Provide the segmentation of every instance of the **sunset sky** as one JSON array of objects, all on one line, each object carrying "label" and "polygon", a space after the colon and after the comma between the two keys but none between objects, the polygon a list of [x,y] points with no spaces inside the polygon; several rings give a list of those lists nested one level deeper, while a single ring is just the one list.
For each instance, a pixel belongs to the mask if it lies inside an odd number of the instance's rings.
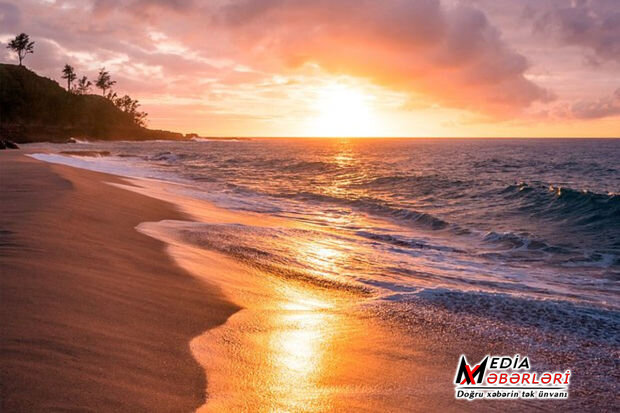
[{"label": "sunset sky", "polygon": [[37,72],[60,81],[63,64],[73,64],[78,74],[94,78],[99,68],[104,65],[117,82],[116,91],[138,98],[149,115],[149,127],[221,136],[620,136],[620,1],[616,0],[381,0],[91,0],[0,0],[0,61],[15,63],[16,59],[5,46],[9,39],[24,31],[36,42],[34,55],[28,55],[24,64]]}]

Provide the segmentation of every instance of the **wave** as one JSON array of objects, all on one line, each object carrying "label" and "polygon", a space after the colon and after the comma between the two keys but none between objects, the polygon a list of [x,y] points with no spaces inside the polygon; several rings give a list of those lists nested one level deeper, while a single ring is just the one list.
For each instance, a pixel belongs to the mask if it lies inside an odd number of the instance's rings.
[{"label": "wave", "polygon": [[184,153],[175,153],[168,151],[162,151],[164,152],[159,152],[151,156],[147,156],[145,159],[148,161],[164,162],[168,164],[175,165],[187,160],[191,156]]},{"label": "wave", "polygon": [[522,211],[532,213],[543,217],[561,221],[566,221],[570,220],[572,225],[595,227],[600,227],[604,225],[611,225],[617,228],[620,227],[620,194],[614,193],[605,194],[559,186],[531,185],[527,183],[511,184],[500,193],[509,199],[515,199],[521,202],[520,207]]},{"label": "wave", "polygon": [[288,172],[323,172],[334,169],[335,165],[332,163],[323,162],[319,161],[302,161],[283,166],[281,169]]},{"label": "wave", "polygon": [[266,189],[260,189],[238,184],[228,183],[226,185],[227,189],[243,196],[266,196],[271,198],[292,200],[304,203],[319,203],[327,205],[332,209],[335,207],[341,207],[350,208],[360,212],[395,220],[405,224],[413,225],[417,227],[435,231],[439,230],[450,229],[459,234],[467,234],[469,231],[459,226],[428,213],[407,208],[396,207],[391,205],[387,202],[380,199],[369,197],[348,198],[313,192],[305,191],[270,191]]},{"label": "wave", "polygon": [[191,245],[223,254],[243,264],[265,273],[281,278],[304,283],[320,288],[341,291],[366,296],[370,296],[373,292],[370,288],[358,283],[349,282],[342,278],[336,278],[317,270],[305,267],[286,249],[280,250],[273,242],[280,244],[289,240],[291,236],[303,236],[307,238],[312,237],[312,231],[302,230],[287,230],[248,226],[241,224],[215,224],[193,223],[174,221],[162,221],[154,225],[163,229],[169,234]]},{"label": "wave", "polygon": [[516,233],[508,232],[500,233],[491,231],[485,234],[482,240],[483,244],[489,247],[492,251],[482,251],[477,255],[492,259],[526,261],[545,259],[548,263],[554,263],[566,267],[589,267],[610,268],[620,264],[620,259],[615,252],[603,252],[584,249],[575,246],[555,245],[527,233]]},{"label": "wave", "polygon": [[451,252],[464,253],[465,251],[453,247],[430,244],[422,240],[404,237],[395,235],[375,233],[370,231],[360,230],[355,233],[360,236],[374,241],[378,241],[390,244],[394,246],[411,249],[432,250],[447,252]]},{"label": "wave", "polygon": [[153,161],[160,161],[175,162],[179,160],[179,157],[171,152],[167,151],[165,152],[161,152],[149,157],[148,156],[148,160]]},{"label": "wave", "polygon": [[[307,191],[295,192],[265,193],[265,195],[305,202],[316,202],[332,206],[336,205],[380,217],[391,219],[403,224],[426,230],[442,232],[444,236],[460,238],[456,243],[462,247],[448,247],[434,248],[415,239],[408,239],[386,234],[377,234],[372,231],[361,231],[357,235],[406,249],[437,249],[459,253],[463,253],[462,246],[473,242],[480,248],[474,255],[493,260],[507,260],[515,262],[544,261],[548,263],[576,267],[595,267],[608,268],[619,264],[613,229],[606,236],[611,242],[611,249],[585,249],[573,238],[547,240],[528,232],[520,232],[480,231],[447,221],[430,213],[407,208],[396,207],[387,202],[373,197],[347,198]],[[610,198],[612,202],[617,202],[617,195],[606,195],[563,190],[563,194],[553,193],[548,187],[520,184],[510,186],[500,191],[506,198],[520,200],[516,207],[528,214],[536,213],[536,208],[542,214],[558,213],[557,208],[550,212],[549,203],[569,204],[564,212],[563,219],[569,219],[566,214],[574,214],[579,218],[583,218],[584,210],[575,211],[571,209],[575,203],[583,205],[584,199],[597,207],[600,199]],[[372,185],[415,181],[419,177],[405,176],[376,178]],[[234,187],[235,192],[242,192],[246,195],[257,191],[244,187]],[[609,219],[602,224],[609,227],[609,220],[616,220],[615,225],[619,223],[611,210]]]},{"label": "wave", "polygon": [[106,157],[111,155],[112,154],[108,151],[85,150],[72,150],[68,151],[60,151],[59,154],[72,156],[95,157]]},{"label": "wave", "polygon": [[400,193],[406,190],[409,195],[420,196],[428,195],[441,190],[448,190],[455,191],[462,190],[468,186],[468,181],[450,179],[438,174],[432,174],[428,175],[393,175],[378,177],[366,182],[354,186],[370,190],[389,191]]},{"label": "wave", "polygon": [[460,318],[476,318],[475,324],[465,323],[466,328],[472,328],[480,322],[484,323],[481,328],[497,328],[496,321],[515,327],[527,327],[546,332],[580,336],[589,340],[611,344],[617,346],[620,339],[617,322],[620,312],[612,308],[594,307],[588,304],[561,300],[531,298],[509,294],[474,291],[460,291],[441,288],[425,289],[405,296],[387,297],[389,301],[399,301],[403,308],[397,316],[402,318],[419,317],[419,311],[406,311],[407,304],[414,306],[411,310],[427,310],[434,321],[441,322],[434,317],[442,317],[441,311],[447,311]]},{"label": "wave", "polygon": [[67,141],[66,143],[73,144],[91,144],[91,142],[85,139],[81,139],[73,137],[70,137]]},{"label": "wave", "polygon": [[545,241],[533,238],[531,234],[525,233],[516,233],[508,232],[500,233],[492,231],[485,234],[482,241],[487,244],[491,244],[501,248],[513,250],[544,250],[553,249],[553,252],[569,252],[559,247],[552,247]]},{"label": "wave", "polygon": [[434,230],[442,230],[452,226],[456,227],[448,222],[428,213],[405,208],[400,208],[391,206],[385,202],[374,198],[367,197],[352,199],[338,197],[310,192],[301,191],[293,193],[275,194],[276,197],[290,198],[302,201],[320,202],[324,203],[333,204],[349,207],[364,212],[393,219],[429,229]]}]

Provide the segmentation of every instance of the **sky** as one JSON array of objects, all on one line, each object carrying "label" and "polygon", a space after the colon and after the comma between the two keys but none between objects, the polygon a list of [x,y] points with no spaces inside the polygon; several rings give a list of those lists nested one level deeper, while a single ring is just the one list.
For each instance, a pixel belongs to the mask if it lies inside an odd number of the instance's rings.
[{"label": "sky", "polygon": [[102,66],[116,79],[115,91],[137,98],[149,116],[148,127],[212,136],[397,136],[532,137],[620,137],[620,0],[289,0],[0,0],[0,62],[16,63],[16,58],[5,45],[14,35],[26,31],[35,42],[35,53],[24,59],[27,67],[64,85],[60,74],[65,62],[75,67],[78,75],[94,78]]}]

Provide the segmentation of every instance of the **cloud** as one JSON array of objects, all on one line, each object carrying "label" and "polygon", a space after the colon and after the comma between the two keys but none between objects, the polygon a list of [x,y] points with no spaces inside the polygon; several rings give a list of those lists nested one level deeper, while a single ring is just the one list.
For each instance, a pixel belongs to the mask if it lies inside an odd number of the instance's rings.
[{"label": "cloud", "polygon": [[571,115],[576,118],[583,119],[593,119],[620,115],[620,88],[617,88],[611,95],[592,101],[581,101],[573,104],[571,110]]},{"label": "cloud", "polygon": [[0,26],[6,30],[15,30],[19,24],[21,17],[20,10],[15,5],[8,3],[4,2],[0,2]]},{"label": "cloud", "polygon": [[234,44],[250,56],[253,62],[261,62],[266,57],[278,56],[288,68],[295,68],[307,63],[314,63],[331,73],[359,76],[384,86],[414,93],[425,93],[443,105],[485,112],[503,112],[521,109],[538,100],[548,101],[553,95],[526,78],[525,73],[529,66],[526,58],[514,51],[502,41],[500,31],[491,24],[482,11],[465,5],[446,7],[437,0],[420,0],[415,2],[404,0],[377,1],[367,0],[344,0],[337,2],[325,0],[235,0],[207,9],[215,28],[228,30],[234,38]]},{"label": "cloud", "polygon": [[[319,67],[323,72],[364,78],[376,84],[416,96],[423,94],[434,104],[501,116],[517,113],[536,101],[550,101],[554,95],[527,78],[528,60],[504,42],[500,30],[493,25],[482,11],[463,3],[451,6],[439,0],[230,0],[205,3],[190,0],[158,1],[132,0],[96,0],[91,3],[70,2],[71,8],[50,10],[39,32],[73,50],[87,50],[114,62],[114,55],[126,55],[132,61],[159,67],[168,76],[188,77],[201,72],[214,72],[208,58],[225,59],[257,70],[251,75],[239,76],[228,69],[220,71],[222,78],[246,81],[281,73],[300,73],[309,64]],[[164,41],[179,44],[178,59],[171,53],[162,53],[153,49]],[[155,27],[162,33],[153,37],[150,27]],[[32,10],[40,7],[34,3],[27,2]]]},{"label": "cloud", "polygon": [[620,10],[617,0],[606,0],[574,1],[570,3],[564,0],[556,1],[549,8],[538,10],[533,7],[527,8],[527,15],[533,18],[535,31],[545,34],[549,34],[564,44],[584,47],[594,53],[595,57],[602,60],[620,62]]},{"label": "cloud", "polygon": [[148,20],[153,20],[164,15],[161,12],[166,13],[171,11],[174,12],[184,13],[193,10],[196,3],[192,0],[93,0],[92,9],[94,15],[101,17],[109,14],[114,11],[126,12]]},{"label": "cloud", "polygon": [[[60,67],[66,62],[73,64],[79,72],[92,76],[103,65],[111,71],[121,92],[135,93],[144,100],[170,95],[210,99],[234,90],[246,92],[245,85],[257,85],[274,76],[299,77],[301,83],[310,85],[327,75],[355,77],[408,96],[413,102],[405,107],[426,106],[465,109],[487,118],[501,119],[519,115],[534,102],[547,102],[555,96],[527,75],[531,62],[506,42],[501,31],[484,12],[465,1],[445,0],[224,0],[206,2],[195,0],[63,0],[49,1],[27,0],[0,0],[0,19],[10,25],[0,24],[0,35],[27,31],[37,43],[35,56],[30,56],[32,67],[58,79]],[[291,94],[291,87],[278,85],[278,93]],[[235,99],[248,99],[235,94]]]},{"label": "cloud", "polygon": [[34,53],[29,55],[24,62],[33,69],[39,72],[47,72],[54,71],[60,73],[61,69],[68,60],[64,50],[55,42],[45,39],[35,39]]}]

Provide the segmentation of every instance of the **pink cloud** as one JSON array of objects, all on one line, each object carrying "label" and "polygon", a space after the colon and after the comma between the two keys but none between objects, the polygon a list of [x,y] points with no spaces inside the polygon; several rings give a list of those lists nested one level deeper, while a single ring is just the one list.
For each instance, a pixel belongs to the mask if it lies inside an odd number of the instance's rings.
[{"label": "pink cloud", "polygon": [[0,2],[0,26],[6,30],[15,30],[19,23],[21,19],[21,15],[20,11],[18,7],[12,4],[4,2]]},{"label": "pink cloud", "polygon": [[[228,31],[234,38],[234,45],[239,48],[255,62],[278,64],[283,63],[291,69],[309,62],[316,63],[329,72],[363,77],[382,85],[400,90],[426,94],[444,105],[480,111],[501,112],[518,110],[537,100],[548,101],[553,95],[527,79],[524,75],[528,67],[526,58],[512,50],[502,40],[499,30],[492,26],[481,11],[467,6],[445,7],[437,0],[408,1],[396,0],[378,2],[366,0],[332,2],[324,0],[307,1],[299,0],[239,0],[225,3],[222,7],[211,7],[208,12],[217,29]],[[279,61],[273,62],[273,56],[279,57]]]},{"label": "pink cloud", "polygon": [[528,8],[528,12],[534,19],[536,30],[544,34],[553,36],[563,44],[581,46],[593,52],[595,57],[601,60],[608,60],[620,62],[620,11],[617,0],[597,0],[568,2],[555,0],[547,7],[542,9],[533,5]]},{"label": "pink cloud", "polygon": [[[521,49],[516,50],[504,40],[503,33],[482,10],[471,6],[472,2],[452,2],[436,0],[231,0],[206,2],[187,0],[95,0],[91,1],[57,0],[54,4],[32,0],[0,2],[1,27],[0,34],[27,31],[38,43],[32,62],[34,68],[56,77],[65,60],[92,77],[97,66],[105,64],[118,81],[118,89],[146,98],[159,95],[172,95],[195,98],[214,96],[210,84],[231,88],[258,83],[276,74],[287,75],[309,73],[309,65],[320,68],[311,72],[360,77],[381,86],[418,97],[423,94],[428,104],[469,110],[498,118],[519,114],[533,103],[550,101],[555,95],[527,75],[531,63]],[[160,47],[166,42],[179,45],[178,49]],[[234,70],[240,65],[250,67],[251,71]],[[79,61],[79,54],[90,56],[88,61]],[[502,0],[494,1],[500,9]]]},{"label": "pink cloud", "polygon": [[613,93],[608,96],[603,97],[597,100],[587,101],[580,101],[573,104],[570,112],[571,116],[582,119],[592,119],[620,115],[620,87],[613,92]]}]

